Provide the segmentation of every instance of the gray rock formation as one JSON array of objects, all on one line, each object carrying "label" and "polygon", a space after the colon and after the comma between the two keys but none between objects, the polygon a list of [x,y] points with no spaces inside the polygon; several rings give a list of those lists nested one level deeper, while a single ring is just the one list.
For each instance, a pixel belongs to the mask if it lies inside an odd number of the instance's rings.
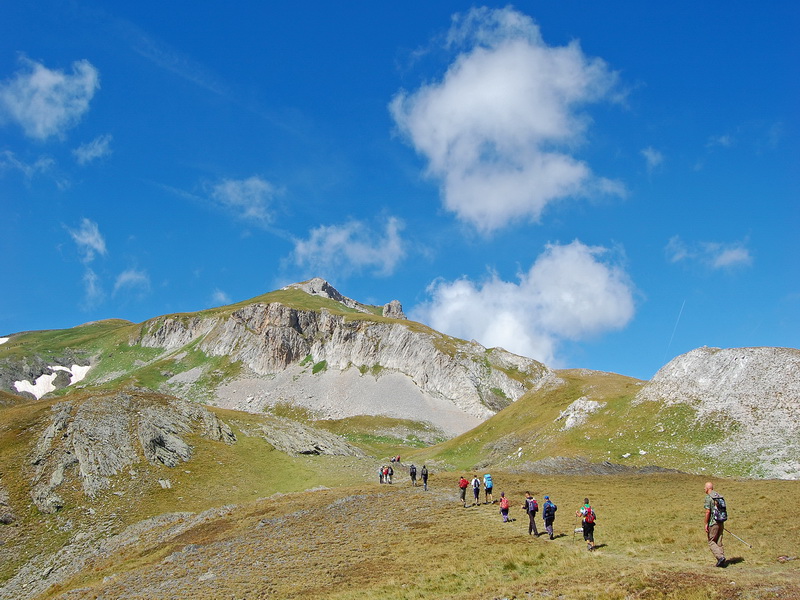
[{"label": "gray rock formation", "polygon": [[7,525],[12,523],[17,519],[10,504],[9,495],[0,478],[0,524]]},{"label": "gray rock formation", "polygon": [[396,300],[392,300],[392,301],[385,305],[384,305],[382,313],[384,317],[396,319],[406,319],[406,316],[403,310],[400,302]]},{"label": "gray rock formation", "polygon": [[[13,384],[17,381],[28,381],[33,382],[42,375],[53,373],[53,366],[64,367],[68,369],[74,365],[85,366],[91,364],[88,356],[78,351],[68,350],[55,356],[44,357],[37,355],[26,356],[22,358],[7,358],[0,360],[0,389],[4,390],[30,398],[36,398],[33,394],[26,392],[19,392]],[[68,372],[58,371],[53,382],[57,390],[70,384],[70,376]]]},{"label": "gray rock formation", "polygon": [[716,424],[727,433],[725,441],[711,445],[704,449],[709,455],[751,461],[757,465],[755,475],[794,479],[800,478],[800,363],[800,350],[787,348],[744,348],[724,349],[703,347],[677,357],[661,369],[638,393],[633,402],[659,402],[666,406],[683,403],[695,411],[697,422]]},{"label": "gray rock formation", "polygon": [[260,437],[265,440],[278,450],[293,455],[321,455],[365,457],[364,451],[349,444],[342,438],[334,434],[287,419],[275,417],[264,423],[253,426],[237,421],[236,426],[246,435],[253,437]]},{"label": "gray rock formation", "polygon": [[[141,338],[131,341],[143,346],[175,351],[192,342],[208,356],[227,356],[234,361],[241,361],[252,373],[262,376],[273,376],[302,361],[325,362],[325,369],[343,371],[352,368],[373,372],[397,372],[410,379],[422,395],[450,403],[463,413],[484,420],[551,376],[552,372],[540,363],[499,349],[488,350],[474,342],[466,342],[445,336],[419,324],[407,321],[383,321],[351,317],[326,311],[298,310],[279,303],[256,303],[239,308],[228,317],[173,316],[156,319],[143,326]],[[228,407],[247,409],[243,397],[241,405]]]},{"label": "gray rock formation", "polygon": [[82,401],[66,401],[53,405],[50,423],[41,435],[30,456],[30,463],[34,469],[31,495],[37,508],[44,513],[53,513],[63,506],[63,501],[56,491],[63,482],[68,471],[74,466],[85,494],[91,497],[110,486],[111,478],[126,467],[139,461],[137,447],[152,464],[160,463],[172,467],[191,457],[191,448],[181,437],[193,431],[211,439],[231,443],[235,442],[235,436],[229,427],[203,406],[175,398],[164,402],[162,397],[156,400],[145,395],[120,393],[94,396]]}]

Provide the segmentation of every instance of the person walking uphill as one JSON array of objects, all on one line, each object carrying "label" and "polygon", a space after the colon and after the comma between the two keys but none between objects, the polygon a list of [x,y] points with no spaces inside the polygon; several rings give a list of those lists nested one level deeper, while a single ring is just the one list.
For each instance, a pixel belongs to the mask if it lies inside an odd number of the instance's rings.
[{"label": "person walking uphill", "polygon": [[539,533],[536,526],[535,517],[539,509],[537,500],[531,496],[530,492],[526,491],[525,494],[525,498],[522,507],[525,510],[529,517],[529,535],[533,534],[538,537]]},{"label": "person walking uphill", "polygon": [[421,475],[423,484],[424,491],[428,491],[427,490],[428,475],[429,475],[427,467],[424,464],[421,471]]},{"label": "person walking uphill", "polygon": [[582,517],[582,528],[584,540],[587,542],[587,548],[589,551],[593,551],[595,547],[594,538],[594,531],[596,516],[592,508],[589,503],[589,498],[584,498],[584,504],[580,509],[576,511],[576,516]]},{"label": "person walking uphill", "polygon": [[706,493],[704,506],[705,510],[705,516],[704,525],[707,536],[709,548],[716,559],[716,567],[726,567],[726,562],[722,540],[724,529],[724,521],[727,520],[727,511],[724,499],[720,494],[714,491],[712,482],[705,482],[705,493]]},{"label": "person walking uphill", "polygon": [[550,540],[554,540],[554,532],[553,525],[555,518],[555,514],[557,510],[557,506],[550,500],[549,496],[544,496],[545,502],[543,506],[543,517],[546,531],[549,535]]},{"label": "person walking uphill", "polygon": [[474,499],[473,502],[473,506],[480,505],[479,496],[480,498],[480,491],[481,483],[479,478],[475,474],[471,481],[471,485],[473,492]]},{"label": "person walking uphill", "polygon": [[412,486],[416,487],[417,470],[414,464],[412,463],[409,469],[409,473],[412,485]]},{"label": "person walking uphill", "polygon": [[460,490],[460,499],[465,509],[466,507],[466,490],[469,485],[469,481],[465,479],[463,475],[462,475],[458,483],[458,486]]},{"label": "person walking uphill", "polygon": [[509,522],[509,511],[510,505],[509,501],[504,492],[501,492],[500,503],[500,512],[503,517],[503,522],[505,523]]},{"label": "person walking uphill", "polygon": [[488,473],[484,475],[485,504],[493,503],[493,497],[492,493],[493,489],[493,485],[492,476]]}]

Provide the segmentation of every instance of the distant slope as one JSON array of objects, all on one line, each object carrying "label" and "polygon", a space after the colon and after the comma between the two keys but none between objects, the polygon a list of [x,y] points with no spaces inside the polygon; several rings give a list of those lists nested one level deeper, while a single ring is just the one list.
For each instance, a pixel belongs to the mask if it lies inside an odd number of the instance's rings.
[{"label": "distant slope", "polygon": [[415,460],[436,461],[462,469],[491,467],[534,472],[604,472],[588,463],[614,463],[604,466],[605,472],[619,472],[619,466],[642,468],[652,466],[710,475],[800,479],[800,351],[792,349],[752,348],[723,350],[703,348],[674,359],[648,383],[615,374],[578,370],[557,371],[560,381],[531,392],[473,430],[434,447],[416,452]]},{"label": "distant slope", "polygon": [[[405,318],[398,302],[375,308],[344,297],[323,280],[312,280],[232,305],[193,313],[166,315],[136,325],[122,321],[105,321],[60,331],[31,332],[13,335],[0,348],[0,389],[37,396],[62,394],[73,388],[116,390],[139,387],[227,408],[256,412],[282,403],[307,408],[319,418],[342,418],[370,415],[429,422],[449,436],[466,431],[553,376],[543,364],[499,349],[487,349],[476,343],[449,337]],[[74,374],[89,368],[81,381]]]}]

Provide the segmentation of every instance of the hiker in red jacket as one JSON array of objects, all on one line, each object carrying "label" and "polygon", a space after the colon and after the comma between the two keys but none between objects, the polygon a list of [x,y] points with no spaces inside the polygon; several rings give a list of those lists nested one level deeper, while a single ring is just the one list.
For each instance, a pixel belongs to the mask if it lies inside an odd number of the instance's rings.
[{"label": "hiker in red jacket", "polygon": [[509,522],[509,509],[510,505],[509,501],[504,492],[501,492],[501,495],[499,503],[500,507],[500,512],[503,517],[503,522],[505,523]]},{"label": "hiker in red jacket", "polygon": [[462,475],[459,481],[458,485],[460,489],[460,499],[465,509],[466,507],[466,490],[469,485],[469,481],[465,479],[463,475]]}]

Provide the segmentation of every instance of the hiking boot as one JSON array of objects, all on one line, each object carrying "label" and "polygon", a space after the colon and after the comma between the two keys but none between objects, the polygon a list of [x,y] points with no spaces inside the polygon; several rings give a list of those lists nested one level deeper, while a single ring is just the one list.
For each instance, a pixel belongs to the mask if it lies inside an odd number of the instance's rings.
[{"label": "hiking boot", "polygon": [[715,566],[718,567],[725,567],[726,565],[726,559],[723,557],[718,559]]},{"label": "hiking boot", "polygon": [[554,535],[552,534],[550,534],[549,537],[550,540],[554,540]]}]

